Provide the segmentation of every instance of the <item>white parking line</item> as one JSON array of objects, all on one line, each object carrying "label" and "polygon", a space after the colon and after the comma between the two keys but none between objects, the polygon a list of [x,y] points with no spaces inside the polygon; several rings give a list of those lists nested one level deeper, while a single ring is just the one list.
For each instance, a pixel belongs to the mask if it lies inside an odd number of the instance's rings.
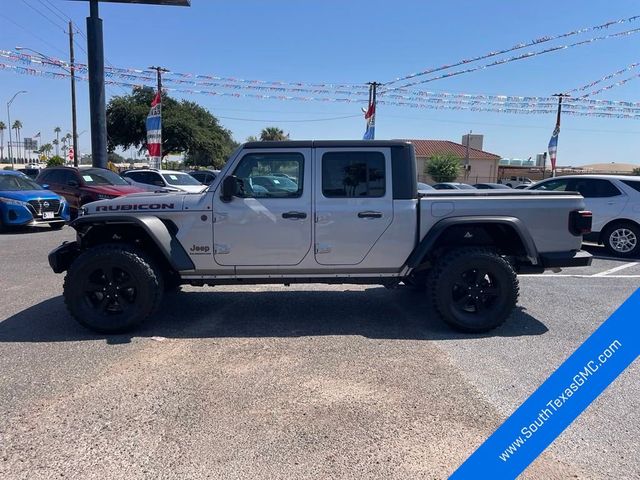
[{"label": "white parking line", "polygon": [[591,276],[596,277],[602,277],[607,276],[612,273],[613,273],[638,265],[638,262],[630,262],[632,263],[627,263],[593,275]]},{"label": "white parking line", "polygon": [[529,277],[550,278],[548,277],[556,278],[560,277],[571,278],[600,278],[623,279],[640,278],[640,275],[608,275],[604,276],[596,274],[596,275],[567,274],[566,274],[519,274],[518,277]]}]

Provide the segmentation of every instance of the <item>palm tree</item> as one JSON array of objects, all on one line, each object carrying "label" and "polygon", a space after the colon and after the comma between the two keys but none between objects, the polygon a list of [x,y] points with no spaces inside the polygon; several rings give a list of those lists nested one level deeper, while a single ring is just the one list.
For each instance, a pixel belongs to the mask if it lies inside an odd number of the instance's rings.
[{"label": "palm tree", "polygon": [[43,144],[40,148],[40,152],[44,154],[48,157],[48,156],[53,149],[53,147],[51,143],[45,143],[47,144]]},{"label": "palm tree", "polygon": [[20,153],[20,131],[23,127],[23,125],[20,120],[15,120],[12,129],[16,131],[17,151],[17,156],[19,160],[21,158]]},{"label": "palm tree", "polygon": [[4,130],[6,130],[6,125],[4,122],[0,121],[0,159],[1,161],[4,157]]},{"label": "palm tree", "polygon": [[56,135],[56,140],[57,141],[53,142],[56,148],[56,156],[59,156],[59,146],[58,148],[59,142],[59,133],[61,132],[61,128],[57,126],[57,127],[54,128],[54,132]]},{"label": "palm tree", "polygon": [[68,139],[67,136],[63,136],[61,140],[62,144],[62,148],[63,156],[66,160],[67,148],[67,143]]},{"label": "palm tree", "polygon": [[283,130],[277,127],[269,127],[262,129],[260,136],[260,141],[280,141],[289,139],[289,135],[285,134]]}]

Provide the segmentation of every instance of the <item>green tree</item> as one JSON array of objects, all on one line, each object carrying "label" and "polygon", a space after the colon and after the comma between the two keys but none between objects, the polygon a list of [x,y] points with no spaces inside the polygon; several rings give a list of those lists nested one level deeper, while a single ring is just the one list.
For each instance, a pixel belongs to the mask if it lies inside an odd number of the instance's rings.
[{"label": "green tree", "polygon": [[48,156],[51,152],[53,149],[53,147],[51,143],[46,143],[42,145],[38,151],[41,154],[43,154],[48,157]]},{"label": "green tree", "polygon": [[[221,167],[237,144],[232,139],[230,131],[222,127],[214,116],[204,108],[194,102],[184,100],[178,101],[164,94],[162,100],[162,147],[164,155],[182,153],[185,157],[185,163],[193,165],[211,165]],[[118,96],[111,99],[107,107],[107,129],[109,137],[109,149],[112,153],[118,146],[124,150],[135,147],[142,151],[146,146],[146,120],[154,93],[153,89],[145,87],[133,91],[130,95]]]},{"label": "green tree", "polygon": [[429,175],[436,182],[452,182],[458,177],[460,170],[460,159],[452,154],[447,153],[445,154],[438,154],[429,158],[425,166],[425,173]]},{"label": "green tree", "polygon": [[289,135],[285,134],[283,130],[277,127],[267,127],[261,130],[260,137],[260,141],[278,141],[289,140]]},{"label": "green tree", "polygon": [[0,122],[0,159],[1,161],[4,157],[4,132],[7,128],[5,123],[1,121]]},{"label": "green tree", "polygon": [[632,174],[636,176],[640,176],[640,167],[637,167],[632,170]]},{"label": "green tree", "polygon": [[[63,158],[58,155],[55,155],[48,159],[46,164],[48,168],[49,167],[60,166],[64,165],[65,162]],[[47,145],[51,146],[50,144]]]},{"label": "green tree", "polygon": [[252,135],[246,138],[245,142],[255,142],[260,140],[256,137],[257,136]]}]

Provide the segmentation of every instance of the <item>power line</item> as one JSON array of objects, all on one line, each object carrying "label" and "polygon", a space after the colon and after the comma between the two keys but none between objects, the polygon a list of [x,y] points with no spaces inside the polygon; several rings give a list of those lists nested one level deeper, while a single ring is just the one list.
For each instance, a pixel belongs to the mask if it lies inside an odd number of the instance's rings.
[{"label": "power line", "polygon": [[22,25],[16,22],[2,13],[0,11],[0,17],[3,17],[7,21],[18,27],[26,32],[43,43],[47,45],[51,48],[65,55],[67,53],[50,43],[48,40],[44,39]]},{"label": "power line", "polygon": [[22,2],[37,13],[48,21],[57,28],[61,29],[64,33],[64,27],[62,27],[48,16],[49,15],[43,14],[41,10],[28,3],[26,0],[22,0]]},{"label": "power line", "polygon": [[[65,15],[59,13],[57,12],[61,12],[57,7],[49,2],[45,3],[44,0],[38,0],[38,2],[60,19],[65,23],[69,21],[69,18]],[[55,10],[52,8],[51,7],[55,7]]]}]

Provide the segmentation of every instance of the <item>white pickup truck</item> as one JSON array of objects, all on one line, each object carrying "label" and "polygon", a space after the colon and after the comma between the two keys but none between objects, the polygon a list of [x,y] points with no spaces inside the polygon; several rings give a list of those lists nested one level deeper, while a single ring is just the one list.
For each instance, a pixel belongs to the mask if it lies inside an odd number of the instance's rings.
[{"label": "white pickup truck", "polygon": [[457,329],[473,332],[487,331],[503,323],[514,309],[518,295],[517,272],[540,273],[546,269],[590,265],[591,255],[580,250],[583,235],[591,230],[591,212],[585,211],[583,197],[573,192],[474,190],[437,191],[418,195],[413,145],[399,141],[292,141],[288,142],[250,142],[238,148],[216,179],[203,193],[138,194],[87,204],[72,226],[77,232],[77,241],[64,244],[49,254],[49,262],[55,273],[67,272],[63,293],[69,311],[81,324],[100,332],[121,332],[137,325],[158,310],[164,290],[182,284],[209,285],[318,283],[408,285],[429,295],[444,320]]}]

